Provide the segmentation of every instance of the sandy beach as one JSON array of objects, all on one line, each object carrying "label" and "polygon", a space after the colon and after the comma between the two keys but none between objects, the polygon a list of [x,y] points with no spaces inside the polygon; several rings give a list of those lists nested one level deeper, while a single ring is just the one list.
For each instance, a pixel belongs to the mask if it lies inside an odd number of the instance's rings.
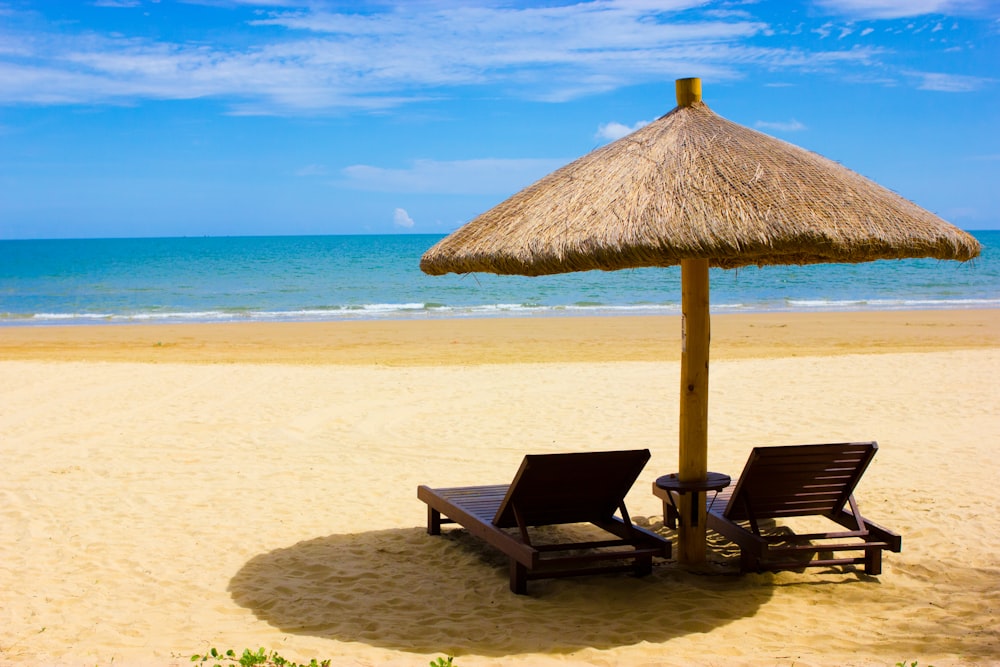
[{"label": "sandy beach", "polygon": [[881,448],[856,494],[864,514],[903,535],[903,552],[885,554],[883,575],[871,577],[854,567],[739,575],[727,553],[712,554],[712,569],[694,574],[672,561],[659,561],[648,578],[612,575],[532,582],[529,597],[508,592],[505,559],[459,530],[428,537],[416,487],[508,483],[525,453],[649,448],[653,457],[627,499],[632,518],[669,537],[651,481],[677,468],[679,318],[632,317],[0,328],[0,536],[0,665],[184,665],[208,649],[268,648],[296,661],[331,659],[334,666],[420,665],[449,654],[459,667],[513,665],[894,665],[900,661],[939,666],[1000,664],[1000,492],[996,448],[1000,425],[1000,310],[728,315],[713,317],[709,468],[738,475],[753,445],[876,440]]}]

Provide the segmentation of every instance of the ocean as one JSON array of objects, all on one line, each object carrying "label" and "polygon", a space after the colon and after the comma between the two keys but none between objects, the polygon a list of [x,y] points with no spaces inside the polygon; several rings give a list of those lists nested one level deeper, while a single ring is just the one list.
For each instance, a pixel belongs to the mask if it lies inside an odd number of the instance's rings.
[{"label": "ocean", "polygon": [[[0,326],[69,324],[252,321],[307,321],[387,318],[391,319],[680,313],[680,268],[577,273],[533,278],[484,274],[430,277],[419,271],[419,258],[441,235],[359,235],[355,236],[301,236],[45,240],[0,240]],[[835,264],[711,270],[711,312],[809,311],[1000,308],[1000,231],[974,231],[984,248],[981,257],[964,264],[931,260],[893,260],[850,265]]]}]

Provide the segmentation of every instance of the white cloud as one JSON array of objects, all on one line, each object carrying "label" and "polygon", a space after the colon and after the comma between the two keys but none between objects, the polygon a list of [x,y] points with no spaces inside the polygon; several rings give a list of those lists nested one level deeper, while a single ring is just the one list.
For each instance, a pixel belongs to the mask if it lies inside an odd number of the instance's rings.
[{"label": "white cloud", "polygon": [[508,195],[521,189],[568,162],[568,159],[474,159],[454,161],[417,160],[407,168],[387,168],[368,165],[354,165],[341,170],[345,179],[336,185],[355,189],[385,192],[452,194],[493,194]]},{"label": "white cloud", "polygon": [[393,222],[395,226],[406,228],[412,228],[414,225],[414,221],[404,208],[395,208],[393,216]]},{"label": "white cloud", "polygon": [[753,17],[749,11],[736,9],[707,9],[705,12],[706,16],[710,16],[720,18],[739,18],[752,19]]},{"label": "white cloud", "polygon": [[798,120],[792,119],[788,121],[757,121],[754,126],[760,129],[782,132],[795,132],[805,130],[806,126]]},{"label": "white cloud", "polygon": [[94,0],[93,4],[97,7],[114,8],[132,8],[139,7],[142,3],[138,0]]},{"label": "white cloud", "polygon": [[817,4],[832,12],[857,18],[874,19],[889,19],[918,16],[929,14],[979,14],[989,9],[989,3],[982,0],[816,0]]},{"label": "white cloud", "polygon": [[643,120],[637,122],[631,126],[626,125],[614,121],[600,125],[596,134],[597,138],[609,141],[613,141],[621,138],[649,124],[650,121]]},{"label": "white cloud", "polygon": [[[546,7],[516,7],[437,2],[378,4],[373,11],[340,13],[301,1],[297,8],[275,9],[276,2],[255,11],[257,18],[244,22],[249,7],[258,1],[221,4],[232,8],[232,30],[182,42],[166,42],[132,34],[75,32],[64,25],[46,24],[40,14],[0,27],[0,104],[129,104],[148,99],[222,98],[235,114],[310,113],[347,109],[379,110],[450,94],[450,89],[492,86],[503,94],[523,99],[562,101],[633,85],[665,81],[694,72],[718,82],[741,77],[743,68],[757,64],[770,68],[783,50],[751,48],[745,40],[768,33],[769,25],[740,13],[718,16],[698,12],[704,0],[625,1],[593,0]],[[694,12],[677,21],[674,12],[690,9]]]},{"label": "white cloud", "polygon": [[828,22],[812,30],[812,32],[819,35],[821,39],[824,39],[830,35],[833,27],[831,23]]},{"label": "white cloud", "polygon": [[904,73],[918,80],[918,89],[942,92],[971,92],[979,90],[985,86],[994,82],[994,79],[982,77],[941,73],[908,71]]}]

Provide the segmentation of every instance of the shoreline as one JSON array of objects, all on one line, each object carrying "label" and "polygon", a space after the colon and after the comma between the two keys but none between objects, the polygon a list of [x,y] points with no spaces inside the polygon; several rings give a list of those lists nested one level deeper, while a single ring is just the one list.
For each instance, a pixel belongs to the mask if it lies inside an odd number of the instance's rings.
[{"label": "shoreline", "polygon": [[[0,327],[0,360],[92,361],[226,364],[241,363],[417,366],[568,362],[671,361],[680,359],[680,315],[617,315],[613,316],[519,317],[301,322],[259,322],[53,325]],[[950,310],[729,313],[712,315],[712,359],[734,359],[867,354],[995,348],[1000,347],[1000,309]]]}]

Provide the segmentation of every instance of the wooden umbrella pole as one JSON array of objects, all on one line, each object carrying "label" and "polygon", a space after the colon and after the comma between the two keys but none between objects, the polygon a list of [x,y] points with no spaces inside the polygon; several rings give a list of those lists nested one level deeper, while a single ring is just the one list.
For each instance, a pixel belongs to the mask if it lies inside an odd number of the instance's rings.
[{"label": "wooden umbrella pole", "polygon": [[[709,306],[709,261],[700,259],[683,261],[681,265],[682,277],[682,342],[679,440],[679,479],[683,482],[705,482],[707,478],[707,439],[710,327]],[[678,507],[680,515],[678,545],[678,562],[695,564],[704,562],[706,545],[704,492],[683,494]]]},{"label": "wooden umbrella pole", "polygon": [[[682,337],[679,448],[679,479],[683,482],[705,482],[707,478],[707,433],[710,327],[709,304],[709,261],[705,259],[682,260]],[[704,496],[704,492],[683,494],[679,499],[678,507],[680,515],[677,559],[683,564],[700,564],[706,560],[706,537]],[[696,79],[677,79],[676,88],[678,106],[688,106],[701,100],[701,81]]]}]

